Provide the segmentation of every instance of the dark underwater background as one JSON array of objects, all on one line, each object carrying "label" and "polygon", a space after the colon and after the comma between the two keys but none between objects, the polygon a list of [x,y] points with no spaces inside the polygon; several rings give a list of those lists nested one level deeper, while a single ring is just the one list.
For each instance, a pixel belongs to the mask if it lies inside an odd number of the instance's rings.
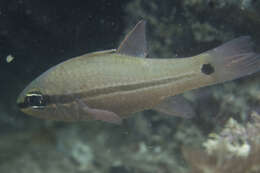
[{"label": "dark underwater background", "polygon": [[[260,173],[260,167],[260,100],[259,73],[230,82],[188,92],[183,95],[192,103],[196,116],[190,120],[177,117],[169,117],[154,111],[146,111],[138,113],[125,120],[121,126],[100,122],[86,122],[68,123],[49,121],[38,119],[25,115],[19,111],[16,105],[16,98],[26,85],[46,70],[60,62],[88,52],[116,48],[125,35],[139,20],[143,19],[147,21],[147,33],[149,52],[149,57],[172,58],[178,58],[195,55],[215,47],[229,40],[244,35],[250,35],[254,41],[256,51],[260,52],[260,1],[256,0],[140,0],[98,0],[94,1],[82,0],[69,1],[47,0],[0,0],[0,173],[151,173]],[[10,57],[14,58],[11,62],[7,61]]]}]

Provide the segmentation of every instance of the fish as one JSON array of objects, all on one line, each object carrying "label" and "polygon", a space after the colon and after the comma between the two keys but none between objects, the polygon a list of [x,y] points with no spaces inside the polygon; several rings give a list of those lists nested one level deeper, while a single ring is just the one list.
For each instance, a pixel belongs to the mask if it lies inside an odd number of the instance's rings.
[{"label": "fish", "polygon": [[185,100],[181,94],[187,91],[232,80],[252,74],[260,70],[260,55],[254,51],[254,44],[250,36],[241,36],[225,43],[215,48],[191,57],[177,58],[148,58],[146,35],[145,31],[146,25],[146,20],[141,20],[135,26],[125,37],[117,49],[106,50],[89,53],[70,59],[53,66],[30,83],[20,94],[17,99],[18,108],[24,113],[36,117],[49,120],[64,121],[69,122],[73,121],[98,120],[111,123],[120,124],[122,120],[137,112],[152,109],[166,115],[184,117],[193,117],[195,113],[190,103]]}]

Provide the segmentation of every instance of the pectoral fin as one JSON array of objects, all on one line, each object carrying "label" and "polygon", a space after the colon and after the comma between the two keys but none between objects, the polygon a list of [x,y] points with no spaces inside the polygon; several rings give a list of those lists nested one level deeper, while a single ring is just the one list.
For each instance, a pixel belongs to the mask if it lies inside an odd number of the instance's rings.
[{"label": "pectoral fin", "polygon": [[98,109],[88,108],[90,107],[86,108],[86,110],[88,113],[88,114],[92,115],[95,120],[100,120],[106,122],[117,124],[121,124],[122,123],[122,119],[116,114],[110,111]]},{"label": "pectoral fin", "polygon": [[181,95],[176,95],[178,96],[169,97],[162,101],[160,104],[153,108],[155,110],[164,114],[170,115],[173,116],[177,116],[187,118],[192,118],[195,114],[195,112],[190,102]]},{"label": "pectoral fin", "polygon": [[122,123],[122,119],[116,114],[113,112],[106,110],[91,108],[86,105],[83,101],[78,101],[78,103],[81,108],[85,112],[87,116],[89,116],[94,120],[98,120],[102,121],[116,124],[120,124]]},{"label": "pectoral fin", "polygon": [[136,24],[136,25],[127,35],[121,43],[118,49],[117,48],[117,53],[133,56],[138,57],[146,57],[147,55],[147,46],[145,32],[145,27],[146,23],[143,19]]}]

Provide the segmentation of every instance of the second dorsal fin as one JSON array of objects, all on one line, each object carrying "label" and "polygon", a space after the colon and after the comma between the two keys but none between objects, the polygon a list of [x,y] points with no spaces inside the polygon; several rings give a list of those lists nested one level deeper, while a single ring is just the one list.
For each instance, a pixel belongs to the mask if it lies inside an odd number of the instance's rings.
[{"label": "second dorsal fin", "polygon": [[139,21],[133,29],[129,32],[121,43],[117,50],[117,53],[133,56],[138,57],[146,57],[147,55],[147,45],[146,40],[145,29],[146,21],[142,20],[140,21]]}]

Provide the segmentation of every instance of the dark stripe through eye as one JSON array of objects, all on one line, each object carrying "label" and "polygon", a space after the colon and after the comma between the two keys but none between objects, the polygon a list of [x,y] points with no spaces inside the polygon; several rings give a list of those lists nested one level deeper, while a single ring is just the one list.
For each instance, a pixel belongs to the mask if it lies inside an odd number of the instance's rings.
[{"label": "dark stripe through eye", "polygon": [[126,84],[111,86],[89,90],[85,92],[75,93],[60,95],[43,95],[40,93],[28,93],[26,97],[24,103],[19,104],[17,105],[21,108],[29,107],[38,108],[42,108],[48,106],[46,105],[55,104],[62,104],[69,103],[75,101],[75,99],[88,98],[94,98],[99,96],[104,95],[114,94],[120,92],[127,92],[141,89],[151,87],[169,84],[169,83],[184,80],[190,78],[192,78],[194,74],[192,73],[186,73],[188,74],[183,74],[179,76],[176,76],[157,80],[151,81],[147,81],[138,83]]}]

